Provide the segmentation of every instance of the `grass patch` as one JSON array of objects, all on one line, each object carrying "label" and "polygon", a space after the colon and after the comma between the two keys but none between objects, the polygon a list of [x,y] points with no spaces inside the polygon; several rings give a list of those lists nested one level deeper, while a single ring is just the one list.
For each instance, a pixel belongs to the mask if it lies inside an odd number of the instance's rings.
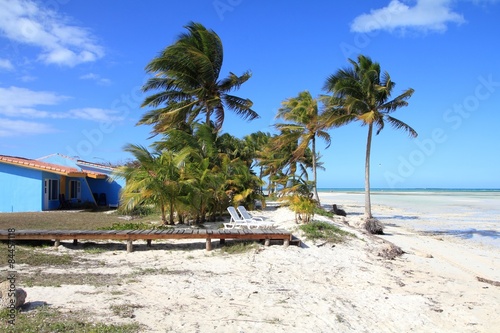
[{"label": "grass patch", "polygon": [[332,218],[335,216],[337,216],[332,212],[328,211],[323,208],[319,207],[316,207],[314,211],[314,214],[327,217]]},{"label": "grass patch", "polygon": [[[0,229],[7,229],[15,227],[16,230],[30,229],[45,230],[95,230],[112,226],[115,223],[121,223],[124,221],[119,217],[121,216],[117,211],[110,214],[100,211],[91,212],[85,211],[47,211],[45,212],[0,213]],[[141,216],[134,219],[137,223],[149,222],[150,220],[161,221],[160,215],[156,215]]]},{"label": "grass patch", "polygon": [[0,331],[14,333],[57,333],[61,332],[88,333],[94,332],[111,333],[133,333],[140,332],[140,325],[136,323],[119,325],[90,322],[92,319],[83,318],[75,314],[62,313],[46,306],[43,306],[28,312],[17,312],[14,325],[8,324],[9,316],[8,308],[0,311]]},{"label": "grass patch", "polygon": [[103,247],[89,246],[91,247],[84,247],[83,251],[88,254],[99,254],[110,251]]},{"label": "grass patch", "polygon": [[339,243],[344,241],[348,237],[355,237],[355,235],[351,233],[345,231],[337,227],[332,224],[327,222],[314,221],[310,223],[302,225],[299,227],[305,234],[306,238],[314,241],[317,240],[324,240],[328,242],[335,243]]},{"label": "grass patch", "polygon": [[[32,248],[32,246],[38,246],[40,242],[22,242],[24,244],[32,244],[21,246],[20,242],[16,242],[15,255],[16,264],[26,264],[32,266],[55,266],[76,265],[77,263],[72,256],[68,254],[46,253],[38,251]],[[1,241],[0,246],[0,253],[7,253],[7,243]],[[6,255],[0,257],[0,266],[7,265],[8,256]]]},{"label": "grass patch", "polygon": [[50,287],[59,287],[62,285],[90,285],[98,287],[99,286],[118,285],[122,283],[124,276],[120,276],[115,274],[82,273],[69,273],[63,274],[49,273],[45,273],[40,270],[34,273],[30,274],[23,273],[18,276],[18,281],[21,286],[31,287],[35,286]]},{"label": "grass patch", "polygon": [[114,314],[120,317],[125,318],[133,318],[134,316],[134,310],[138,308],[142,308],[143,306],[142,305],[132,304],[122,304],[118,305],[111,305],[110,308]]},{"label": "grass patch", "polygon": [[235,242],[227,243],[221,248],[221,252],[223,253],[232,254],[236,254],[245,253],[256,249],[259,248],[259,244],[255,242],[242,241],[240,242]]},{"label": "grass patch", "polygon": [[162,230],[166,230],[174,228],[170,226],[160,225],[153,225],[149,223],[143,222],[128,222],[126,223],[113,223],[111,226],[98,228],[98,230],[143,230],[147,229]]}]

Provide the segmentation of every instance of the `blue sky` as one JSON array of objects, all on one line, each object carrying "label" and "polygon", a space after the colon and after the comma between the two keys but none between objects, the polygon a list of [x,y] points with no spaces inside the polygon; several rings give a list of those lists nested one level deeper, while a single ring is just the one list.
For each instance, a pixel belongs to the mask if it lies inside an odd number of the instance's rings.
[{"label": "blue sky", "polygon": [[[259,130],[271,132],[280,103],[306,89],[316,96],[321,94],[326,77],[342,67],[348,66],[347,59],[363,54],[380,63],[396,83],[395,95],[410,87],[416,90],[407,107],[399,110],[393,115],[412,126],[420,134],[416,140],[387,126],[372,142],[372,187],[395,188],[421,187],[500,188],[500,111],[500,22],[500,0],[400,0],[350,1],[252,1],[246,0],[168,1],[93,1],[71,0],[21,1],[0,0],[0,154],[36,158],[56,152],[95,162],[121,162],[131,157],[121,149],[128,143],[148,145],[149,127],[135,125],[145,110],[139,107],[145,96],[139,89],[147,78],[143,67],[163,49],[172,44],[190,21],[200,22],[220,35],[224,46],[223,77],[231,71],[239,75],[249,69],[254,75],[236,94],[251,99],[260,118],[249,123],[231,115],[226,116],[223,131],[240,137]],[[320,144],[325,171],[319,172],[319,187],[363,187],[365,145],[367,128],[352,124],[332,131],[332,145],[327,150]]]}]

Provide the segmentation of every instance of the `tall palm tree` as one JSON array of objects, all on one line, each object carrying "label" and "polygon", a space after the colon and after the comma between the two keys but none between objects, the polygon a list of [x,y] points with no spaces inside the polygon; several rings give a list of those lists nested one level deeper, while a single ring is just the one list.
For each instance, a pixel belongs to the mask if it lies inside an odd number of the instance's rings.
[{"label": "tall palm tree", "polygon": [[245,119],[252,120],[259,117],[251,108],[253,104],[251,100],[238,97],[230,94],[230,92],[237,89],[251,77],[251,73],[247,71],[240,76],[231,73],[224,79],[219,78],[223,60],[223,46],[219,37],[213,30],[208,30],[201,24],[191,22],[185,27],[189,32],[181,34],[176,42],[166,48],[146,66],[146,71],[153,75],[141,89],[145,92],[155,92],[144,100],[142,107],[151,107],[152,109],[144,114],[138,124],[148,124],[153,125],[153,134],[162,133],[171,128],[183,128],[197,120],[200,115],[205,114],[205,123],[209,123],[214,115],[217,130],[221,128],[224,120],[225,110],[229,109]]},{"label": "tall palm tree", "polygon": [[364,216],[366,220],[372,220],[370,193],[370,157],[373,129],[374,125],[376,128],[376,135],[378,135],[384,127],[386,122],[396,129],[404,130],[412,137],[417,137],[417,132],[404,122],[388,115],[401,107],[409,105],[407,101],[415,91],[410,88],[391,100],[391,94],[395,86],[388,72],[382,72],[379,63],[373,61],[367,56],[359,55],[357,61],[348,59],[352,67],[341,69],[327,78],[324,89],[332,94],[330,101],[331,110],[334,115],[333,122],[339,124],[354,121],[359,121],[368,126],[368,133],[366,146],[365,167],[365,209]]},{"label": "tall palm tree", "polygon": [[305,155],[311,143],[312,156],[313,188],[314,199],[320,204],[319,196],[317,190],[317,169],[316,165],[317,161],[316,142],[317,137],[321,138],[327,142],[327,149],[332,139],[326,130],[329,126],[324,114],[319,111],[317,99],[314,99],[308,91],[303,91],[296,97],[285,100],[280,108],[276,117],[289,122],[275,125],[279,130],[288,130],[292,137],[299,136],[299,141],[297,147],[292,154],[292,160],[296,161]]}]

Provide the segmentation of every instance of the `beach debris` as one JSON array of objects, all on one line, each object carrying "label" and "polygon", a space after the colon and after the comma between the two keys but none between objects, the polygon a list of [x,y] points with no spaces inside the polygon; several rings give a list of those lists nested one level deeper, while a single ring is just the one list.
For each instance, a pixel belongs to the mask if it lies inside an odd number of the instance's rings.
[{"label": "beach debris", "polygon": [[378,251],[377,255],[386,259],[392,260],[399,256],[400,256],[405,253],[404,252],[401,248],[389,242],[386,242]]},{"label": "beach debris", "polygon": [[369,218],[364,221],[364,228],[371,234],[376,234],[383,235],[383,227],[382,223],[378,220],[374,218]]},{"label": "beach debris", "polygon": [[346,212],[342,209],[337,208],[337,205],[335,204],[332,205],[332,210],[330,212],[336,215],[337,215],[341,216],[346,217]]},{"label": "beach debris", "polygon": [[491,280],[477,276],[476,277],[479,282],[482,282],[490,284],[494,286],[500,286],[500,281],[497,281]]},{"label": "beach debris", "polygon": [[[12,308],[11,304],[14,304],[14,307],[17,308],[23,305],[27,296],[26,291],[20,288],[15,288],[15,286],[12,286],[10,281],[7,280],[0,283],[0,308]],[[9,294],[13,294],[14,289],[15,291],[15,298],[11,296],[9,298]]]}]

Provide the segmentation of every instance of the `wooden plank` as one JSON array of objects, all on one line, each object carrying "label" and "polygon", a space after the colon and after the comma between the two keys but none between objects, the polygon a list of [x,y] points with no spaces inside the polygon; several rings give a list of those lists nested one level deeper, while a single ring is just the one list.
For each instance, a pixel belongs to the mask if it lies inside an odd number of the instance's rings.
[{"label": "wooden plank", "polygon": [[[62,240],[73,240],[75,245],[78,239],[83,239],[87,240],[94,239],[126,240],[129,248],[133,249],[132,245],[133,240],[144,239],[150,244],[152,239],[215,239],[219,239],[223,242],[227,239],[245,239],[250,240],[265,239],[267,244],[271,240],[283,240],[285,246],[292,244],[300,245],[300,241],[292,236],[290,232],[280,229],[218,229],[214,230],[200,229],[187,229],[177,229],[159,230],[155,229],[139,230],[20,230],[15,232],[13,239],[23,240],[55,240],[60,242]],[[0,231],[0,239],[8,239],[9,233],[4,230]]]}]

